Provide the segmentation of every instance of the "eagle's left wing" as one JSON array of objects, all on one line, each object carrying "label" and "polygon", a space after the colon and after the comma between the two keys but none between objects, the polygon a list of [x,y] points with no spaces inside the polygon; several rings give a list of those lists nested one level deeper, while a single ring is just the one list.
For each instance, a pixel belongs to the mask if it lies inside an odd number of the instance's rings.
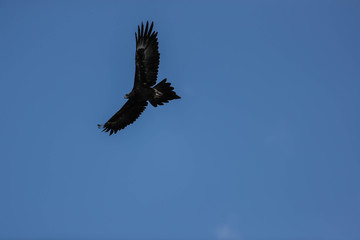
[{"label": "eagle's left wing", "polygon": [[149,104],[145,101],[138,101],[129,99],[122,108],[103,125],[98,125],[99,128],[103,128],[103,131],[107,132],[111,131],[109,135],[111,135],[131,124],[137,119],[146,108],[146,106]]}]

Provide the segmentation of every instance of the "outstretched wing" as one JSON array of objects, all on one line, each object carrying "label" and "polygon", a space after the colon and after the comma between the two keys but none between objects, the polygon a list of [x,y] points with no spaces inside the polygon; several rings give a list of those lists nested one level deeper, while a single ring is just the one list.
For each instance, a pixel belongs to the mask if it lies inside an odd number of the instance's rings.
[{"label": "outstretched wing", "polygon": [[134,87],[152,86],[156,83],[158,71],[160,55],[159,53],[158,46],[157,32],[152,31],[153,27],[153,21],[150,26],[147,21],[145,29],[143,23],[138,27],[138,31],[135,35],[136,41],[136,54],[135,59],[136,65],[135,76],[135,80]]},{"label": "outstretched wing", "polygon": [[99,128],[103,127],[103,131],[107,132],[111,131],[109,135],[111,135],[131,124],[138,118],[145,109],[148,103],[145,101],[140,102],[133,100],[129,99],[122,108],[103,125],[99,125],[98,124]]}]

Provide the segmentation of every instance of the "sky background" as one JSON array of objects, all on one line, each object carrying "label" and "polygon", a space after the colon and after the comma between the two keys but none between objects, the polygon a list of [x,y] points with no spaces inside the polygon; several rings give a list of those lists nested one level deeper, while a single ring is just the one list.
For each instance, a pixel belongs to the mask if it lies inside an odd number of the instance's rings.
[{"label": "sky background", "polygon": [[[0,240],[31,239],[69,240],[86,239],[153,240],[249,240],[272,239],[351,240],[360,239],[360,107],[360,1],[267,1],[22,1],[0,1],[0,6],[0,236]],[[110,137],[97,128],[97,123],[105,123],[125,102],[124,95],[132,90],[134,74],[135,31],[139,23],[152,19],[159,34],[160,60],[159,79],[167,78],[182,98],[156,108],[150,106],[134,124]]]}]

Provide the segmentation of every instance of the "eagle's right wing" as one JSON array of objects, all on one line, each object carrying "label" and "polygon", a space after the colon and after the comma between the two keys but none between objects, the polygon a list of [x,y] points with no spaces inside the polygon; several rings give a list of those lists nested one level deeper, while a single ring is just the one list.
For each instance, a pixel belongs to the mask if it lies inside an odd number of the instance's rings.
[{"label": "eagle's right wing", "polygon": [[98,124],[99,128],[103,127],[103,131],[107,132],[111,131],[109,135],[111,135],[131,124],[137,119],[146,108],[146,107],[148,103],[144,101],[139,102],[134,100],[129,99],[121,109],[115,114],[103,125],[99,125]]},{"label": "eagle's right wing", "polygon": [[158,71],[160,56],[158,46],[157,32],[153,31],[152,33],[153,25],[153,21],[150,26],[147,21],[145,29],[143,22],[141,25],[141,29],[138,25],[138,34],[135,33],[136,43],[136,50],[135,63],[136,63],[134,87],[141,87],[145,86],[148,87],[152,86],[156,83]]}]

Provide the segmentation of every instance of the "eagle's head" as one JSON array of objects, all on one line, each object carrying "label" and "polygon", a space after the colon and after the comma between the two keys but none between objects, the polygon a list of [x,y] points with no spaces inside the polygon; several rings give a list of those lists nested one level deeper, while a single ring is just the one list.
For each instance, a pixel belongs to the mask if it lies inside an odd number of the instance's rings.
[{"label": "eagle's head", "polygon": [[126,99],[130,99],[130,98],[134,97],[134,93],[132,90],[131,92],[125,95],[124,98]]}]

